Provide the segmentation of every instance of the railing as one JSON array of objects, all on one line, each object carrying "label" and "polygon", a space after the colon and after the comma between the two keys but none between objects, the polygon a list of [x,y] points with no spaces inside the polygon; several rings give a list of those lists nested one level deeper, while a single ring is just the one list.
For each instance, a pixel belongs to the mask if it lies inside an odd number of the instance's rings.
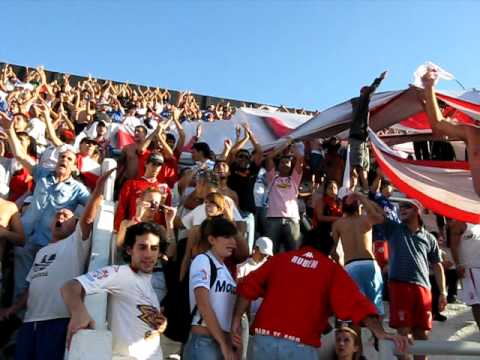
[{"label": "railing", "polygon": [[[112,359],[112,337],[107,325],[107,293],[90,295],[85,297],[85,304],[90,315],[95,322],[95,330],[81,330],[73,337],[71,348],[67,355],[68,360],[75,360],[96,359],[94,360]],[[105,184],[104,199],[94,223],[92,235],[92,246],[88,271],[93,271],[109,265],[113,227],[114,213],[113,190],[114,186],[115,172],[110,175]],[[117,166],[114,159],[105,159],[102,165],[102,174]]]},{"label": "railing", "polygon": [[[439,355],[462,356],[471,356],[480,357],[480,343],[468,341],[450,341],[428,340],[416,340],[408,349],[407,354],[418,355]],[[396,359],[395,355],[398,355],[395,349],[393,342],[391,341],[381,340],[379,346],[379,360],[385,360]]]}]

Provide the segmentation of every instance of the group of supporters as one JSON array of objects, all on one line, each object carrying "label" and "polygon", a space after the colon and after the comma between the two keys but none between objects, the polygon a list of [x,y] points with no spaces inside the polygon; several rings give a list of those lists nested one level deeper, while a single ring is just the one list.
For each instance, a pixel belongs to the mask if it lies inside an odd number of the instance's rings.
[{"label": "group of supporters", "polygon": [[[335,331],[336,359],[362,358],[361,327],[368,327],[376,340],[393,340],[401,353],[412,339],[426,339],[433,320],[446,320],[440,313],[448,302],[456,301],[457,275],[463,280],[462,299],[471,305],[476,322],[480,322],[480,291],[474,286],[480,260],[480,226],[445,219],[427,212],[416,200],[404,199],[397,206],[390,199],[394,189],[369,156],[366,131],[368,120],[368,99],[385,75],[363,89],[359,98],[350,135],[350,157],[336,138],[295,143],[289,139],[273,150],[263,149],[246,123],[235,140],[225,139],[223,154],[213,155],[200,130],[193,139],[185,139],[182,121],[227,119],[234,110],[228,105],[201,110],[190,93],[184,93],[175,105],[169,103],[169,93],[87,79],[73,86],[66,75],[62,81],[49,83],[42,68],[27,72],[25,79],[19,79],[8,65],[0,73],[0,173],[0,251],[2,285],[0,316],[4,354],[18,359],[62,359],[78,330],[96,327],[84,301],[88,294],[109,293],[109,326],[113,336],[113,353],[131,359],[161,359],[165,356],[181,356],[186,359],[317,359],[322,335]],[[112,240],[116,245],[111,266],[86,273],[91,250],[93,224],[101,208],[106,179],[116,174],[114,195],[116,203]],[[113,123],[135,123],[133,142],[117,149],[109,131]],[[115,157],[118,167],[97,177],[87,165]],[[161,336],[183,343],[180,354],[162,354]],[[389,326],[398,330],[396,335],[383,329],[384,303],[389,298]],[[349,187],[342,187],[346,161],[351,164]],[[190,151],[193,164],[180,167],[180,155]]]}]

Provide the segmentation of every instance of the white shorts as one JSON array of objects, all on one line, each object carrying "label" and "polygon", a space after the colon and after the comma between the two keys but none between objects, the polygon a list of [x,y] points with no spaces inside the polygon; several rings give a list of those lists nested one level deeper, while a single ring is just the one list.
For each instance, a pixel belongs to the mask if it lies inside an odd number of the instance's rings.
[{"label": "white shorts", "polygon": [[480,304],[480,268],[465,268],[465,277],[459,281],[463,282],[462,283],[462,288],[460,289],[458,294],[460,299],[468,305]]}]

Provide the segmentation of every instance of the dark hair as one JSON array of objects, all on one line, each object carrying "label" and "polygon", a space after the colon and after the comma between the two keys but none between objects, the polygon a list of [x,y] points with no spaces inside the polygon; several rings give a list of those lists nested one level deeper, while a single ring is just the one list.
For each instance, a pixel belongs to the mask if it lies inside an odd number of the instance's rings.
[{"label": "dark hair", "polygon": [[144,133],[147,134],[148,132],[147,127],[143,125],[136,125],[134,129],[135,131],[140,128],[143,129]]},{"label": "dark hair", "polygon": [[126,251],[129,247],[131,250],[134,246],[138,236],[141,236],[147,234],[152,234],[158,237],[160,243],[161,235],[161,229],[159,224],[148,222],[141,222],[131,226],[127,228],[124,242],[123,246],[124,254],[124,260],[130,262],[132,257]]},{"label": "dark hair", "polygon": [[316,228],[311,230],[304,234],[301,245],[301,247],[310,246],[316,249],[326,256],[329,256],[333,248],[334,241],[327,226],[321,224]]},{"label": "dark hair", "polygon": [[17,137],[28,137],[30,142],[30,143],[27,149],[27,154],[31,156],[36,158],[37,157],[37,153],[36,148],[37,146],[35,138],[31,137],[27,132],[18,132],[17,135]]},{"label": "dark hair", "polygon": [[207,158],[210,156],[211,150],[208,144],[204,142],[198,142],[194,144],[193,143],[192,149],[194,149],[198,151],[198,152],[202,152],[204,157]]},{"label": "dark hair", "polygon": [[210,248],[208,241],[209,236],[217,237],[222,236],[227,237],[236,236],[238,232],[237,228],[233,222],[227,219],[222,216],[218,216],[211,219],[204,220],[200,226],[200,240],[199,245],[203,245],[207,248]]},{"label": "dark hair", "polygon": [[174,143],[176,140],[176,139],[174,135],[170,133],[166,133],[165,137],[167,141],[168,140],[172,140]]}]

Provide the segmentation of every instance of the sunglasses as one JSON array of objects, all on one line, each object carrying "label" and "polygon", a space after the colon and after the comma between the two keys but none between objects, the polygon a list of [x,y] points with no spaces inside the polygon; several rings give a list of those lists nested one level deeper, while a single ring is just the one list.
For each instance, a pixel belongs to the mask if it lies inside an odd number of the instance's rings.
[{"label": "sunglasses", "polygon": [[401,209],[408,209],[413,208],[413,205],[411,204],[400,204],[399,207]]},{"label": "sunglasses", "polygon": [[239,154],[238,153],[237,158],[242,159],[250,159],[250,156],[246,154]]}]

